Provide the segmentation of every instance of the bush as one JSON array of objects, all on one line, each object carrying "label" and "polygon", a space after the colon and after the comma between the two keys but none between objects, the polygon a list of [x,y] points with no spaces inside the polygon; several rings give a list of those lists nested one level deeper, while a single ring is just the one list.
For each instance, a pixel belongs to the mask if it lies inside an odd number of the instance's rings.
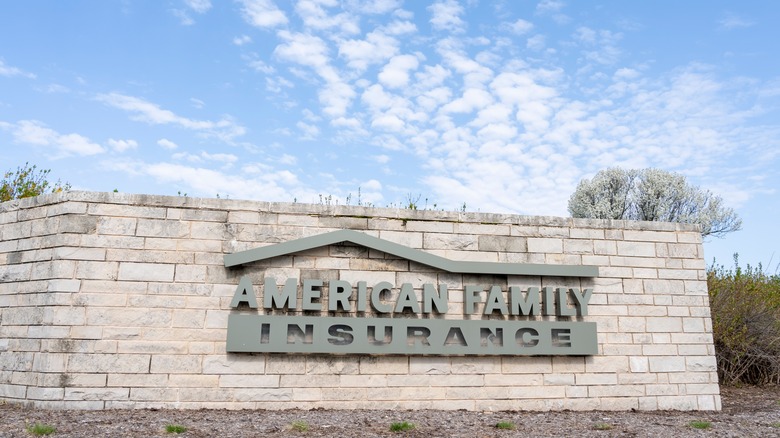
[{"label": "bush", "polygon": [[29,166],[29,163],[25,163],[24,167],[17,168],[15,172],[10,170],[4,173],[1,181],[0,179],[0,202],[36,196],[46,193],[54,193],[63,191],[67,191],[71,188],[69,183],[62,184],[59,180],[54,183],[48,181],[50,170],[38,170],[36,165]]},{"label": "bush", "polygon": [[713,326],[713,334],[717,358],[719,379],[723,384],[751,384],[756,385],[780,383],[780,276],[764,272],[762,266],[741,268],[735,254],[735,266],[733,270],[714,265],[708,269],[707,277]]}]

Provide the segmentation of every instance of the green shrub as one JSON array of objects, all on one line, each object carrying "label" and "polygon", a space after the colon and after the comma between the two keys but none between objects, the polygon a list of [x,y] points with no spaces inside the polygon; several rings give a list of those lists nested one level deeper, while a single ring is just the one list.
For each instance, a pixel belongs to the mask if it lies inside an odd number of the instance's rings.
[{"label": "green shrub", "polygon": [[49,425],[35,422],[36,423],[27,427],[28,432],[32,434],[37,436],[46,435],[50,435],[56,431],[55,427]]},{"label": "green shrub", "polygon": [[187,431],[187,428],[181,425],[171,424],[167,425],[166,425],[165,429],[167,433],[173,433],[178,434],[183,433]]},{"label": "green shrub", "polygon": [[390,427],[390,430],[394,432],[398,432],[409,431],[415,429],[415,424],[411,423],[405,421],[403,422],[392,423]]},{"label": "green shrub", "polygon": [[305,421],[300,420],[296,420],[291,423],[290,428],[295,431],[300,432],[305,432],[309,430],[310,428],[309,424]]},{"label": "green shrub", "polygon": [[39,170],[36,165],[29,166],[29,163],[25,163],[24,167],[20,167],[15,171],[10,170],[2,174],[2,179],[0,179],[0,202],[36,196],[46,193],[55,193],[70,190],[70,184],[66,183],[64,184],[59,181],[52,183],[48,181],[50,170]]},{"label": "green shrub", "polygon": [[743,270],[739,265],[735,254],[735,268],[727,270],[722,266],[713,266],[708,269],[707,278],[713,327],[713,331],[720,382],[727,384],[750,384],[757,385],[775,383],[780,383],[780,276],[764,272],[761,265],[756,268],[749,265]]},{"label": "green shrub", "polygon": [[694,420],[688,423],[691,428],[698,429],[709,429],[711,426],[711,422],[708,421]]},{"label": "green shrub", "polygon": [[516,427],[514,423],[506,421],[502,421],[497,423],[495,427],[499,429],[508,430],[514,430]]}]

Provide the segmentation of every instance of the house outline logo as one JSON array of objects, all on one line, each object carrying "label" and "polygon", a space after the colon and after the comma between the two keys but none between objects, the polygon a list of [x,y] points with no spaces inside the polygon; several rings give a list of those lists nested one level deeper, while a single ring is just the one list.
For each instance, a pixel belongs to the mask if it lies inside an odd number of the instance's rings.
[{"label": "house outline logo", "polygon": [[465,274],[534,276],[555,277],[599,277],[598,266],[582,265],[530,264],[516,263],[460,261],[452,260],[353,230],[343,229],[322,234],[302,238],[286,242],[225,255],[224,260],[225,267],[229,268],[254,262],[326,246],[348,242],[392,255],[452,273]]}]

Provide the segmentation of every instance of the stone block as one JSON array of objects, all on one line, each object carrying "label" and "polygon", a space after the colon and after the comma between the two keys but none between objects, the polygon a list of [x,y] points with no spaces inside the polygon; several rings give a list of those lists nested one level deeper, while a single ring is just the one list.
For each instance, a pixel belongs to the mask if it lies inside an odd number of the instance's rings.
[{"label": "stone block", "polygon": [[453,233],[455,224],[451,222],[423,221],[407,220],[405,223],[404,231],[413,232],[421,232],[444,233]]},{"label": "stone block", "polygon": [[662,332],[673,333],[682,332],[683,330],[682,318],[678,317],[648,317],[647,319],[646,328],[647,332]]},{"label": "stone block", "polygon": [[225,355],[217,355],[204,357],[202,363],[202,373],[206,375],[211,374],[264,374],[265,370],[265,359],[261,356],[249,356],[229,354]]},{"label": "stone block", "polygon": [[527,242],[528,252],[535,253],[563,253],[563,240],[559,238],[534,238],[528,237]]},{"label": "stone block", "polygon": [[343,357],[337,356],[321,356],[315,357],[307,358],[306,365],[306,373],[310,375],[323,374],[331,375],[352,374],[359,374],[359,360],[357,357],[347,356]]},{"label": "stone block", "polygon": [[693,372],[711,372],[717,370],[717,362],[715,356],[696,356],[692,357],[685,357],[686,365],[686,370]]},{"label": "stone block", "polygon": [[[552,357],[544,357],[526,356],[524,357],[501,357],[502,371],[505,374],[523,373],[527,374],[543,373],[549,373],[553,372]],[[563,371],[555,371],[558,372],[565,372]]]},{"label": "stone block", "polygon": [[276,375],[240,375],[224,374],[219,376],[219,388],[279,388],[280,376]]},{"label": "stone block", "polygon": [[148,372],[151,358],[149,354],[80,354],[71,354],[68,359],[67,368],[67,372],[84,373],[94,372],[97,373],[119,373],[140,374]]},{"label": "stone block", "polygon": [[481,251],[516,252],[527,252],[527,242],[525,238],[519,237],[512,237],[505,235],[478,235],[478,250]]},{"label": "stone block", "polygon": [[165,387],[169,385],[169,376],[166,374],[126,374],[112,373],[107,375],[107,381],[104,386],[111,387],[146,387],[150,388]]},{"label": "stone block", "polygon": [[439,375],[444,374],[452,374],[452,365],[449,357],[429,356],[423,356],[419,357],[413,356],[409,358],[409,374],[424,374],[428,375],[435,374]]},{"label": "stone block", "polygon": [[130,327],[170,327],[172,316],[172,311],[167,309],[136,309],[126,308],[122,309],[118,308],[93,308],[86,309],[87,324],[101,326]]},{"label": "stone block", "polygon": [[648,357],[650,372],[662,373],[671,372],[682,372],[686,371],[686,358],[678,356],[653,356],[655,357]]},{"label": "stone block", "polygon": [[656,248],[655,244],[646,242],[641,242],[619,241],[617,244],[617,255],[621,256],[642,257],[656,257]]},{"label": "stone block", "polygon": [[115,280],[118,278],[119,262],[81,261],[80,261],[76,266],[76,278],[84,280]]},{"label": "stone block", "polygon": [[58,233],[92,234],[96,232],[98,218],[94,216],[65,215],[61,217],[58,223]]},{"label": "stone block", "polygon": [[405,357],[387,356],[371,356],[367,357],[361,357],[359,363],[359,370],[361,374],[405,374],[410,373],[409,358]]},{"label": "stone block", "polygon": [[137,218],[121,217],[99,217],[97,223],[97,233],[105,235],[118,235],[131,236],[135,235],[137,224]]},{"label": "stone block", "polygon": [[658,403],[657,408],[663,410],[671,410],[688,411],[697,409],[698,405],[697,406],[698,401],[697,396],[693,395],[694,396],[659,396],[657,399]]},{"label": "stone block", "polygon": [[[423,248],[427,249],[446,250],[469,251],[477,251],[479,248],[479,243],[478,236],[474,235],[454,234],[430,233],[425,233],[423,239]],[[381,234],[384,235],[385,231]]]},{"label": "stone block", "polygon": [[590,373],[586,374],[578,374],[575,376],[576,384],[579,385],[617,385],[618,382],[616,373]]},{"label": "stone block", "polygon": [[171,264],[147,263],[128,263],[122,262],[119,266],[119,270],[117,279],[121,281],[142,281],[165,282],[172,282],[174,279],[175,265]]},{"label": "stone block", "polygon": [[178,221],[170,220],[144,219],[138,219],[136,230],[136,236],[164,238],[181,238],[189,236],[190,232],[190,223]]}]

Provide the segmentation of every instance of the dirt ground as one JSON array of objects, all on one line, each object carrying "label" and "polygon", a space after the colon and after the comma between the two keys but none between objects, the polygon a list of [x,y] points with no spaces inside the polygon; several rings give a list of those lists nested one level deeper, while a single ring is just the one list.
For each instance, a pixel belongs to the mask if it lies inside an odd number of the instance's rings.
[{"label": "dirt ground", "polygon": [[[780,387],[723,388],[722,390],[723,410],[719,412],[684,412],[668,411],[646,412],[513,412],[417,411],[307,411],[295,410],[273,411],[173,410],[50,411],[25,408],[9,403],[0,404],[0,437],[31,437],[28,427],[37,423],[54,426],[53,437],[169,437],[173,436],[190,437],[379,437],[392,436],[415,437],[551,437],[555,436],[620,437],[763,437],[780,436]],[[390,430],[392,424],[405,422],[414,423],[414,429],[397,433]],[[187,430],[179,434],[166,432],[166,425],[183,426]],[[515,429],[500,429],[495,426],[500,422],[510,423]],[[708,428],[698,429],[690,426],[693,421],[703,422]]]}]

